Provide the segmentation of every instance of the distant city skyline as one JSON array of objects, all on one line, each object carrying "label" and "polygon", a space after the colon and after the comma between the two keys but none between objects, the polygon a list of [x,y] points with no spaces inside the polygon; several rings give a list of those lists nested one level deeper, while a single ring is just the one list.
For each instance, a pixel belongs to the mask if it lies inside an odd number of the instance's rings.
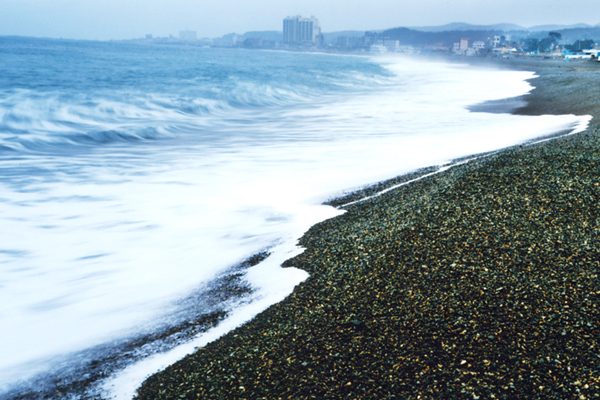
[{"label": "distant city skyline", "polygon": [[140,38],[150,34],[156,37],[179,36],[179,32],[189,30],[197,32],[197,37],[218,37],[230,33],[242,33],[250,31],[282,31],[282,21],[286,16],[301,15],[318,17],[323,33],[347,30],[374,30],[405,26],[433,26],[456,22],[484,25],[502,23],[512,23],[528,27],[536,25],[586,23],[594,26],[600,23],[597,0],[530,0],[526,1],[506,0],[499,2],[483,2],[479,0],[405,0],[401,2],[394,0],[372,0],[368,2],[356,0],[256,0],[251,2],[238,0],[75,0],[0,0],[0,35],[12,35],[77,39],[103,40]]}]

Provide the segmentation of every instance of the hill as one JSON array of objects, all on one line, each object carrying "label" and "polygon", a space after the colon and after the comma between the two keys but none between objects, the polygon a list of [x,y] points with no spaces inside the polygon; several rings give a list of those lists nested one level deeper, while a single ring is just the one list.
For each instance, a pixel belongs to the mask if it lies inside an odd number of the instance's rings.
[{"label": "hill", "polygon": [[409,29],[426,32],[438,32],[461,31],[517,31],[526,30],[528,29],[518,25],[507,23],[503,23],[491,25],[475,25],[464,23],[451,23],[446,25],[436,26],[414,27],[409,27]]}]

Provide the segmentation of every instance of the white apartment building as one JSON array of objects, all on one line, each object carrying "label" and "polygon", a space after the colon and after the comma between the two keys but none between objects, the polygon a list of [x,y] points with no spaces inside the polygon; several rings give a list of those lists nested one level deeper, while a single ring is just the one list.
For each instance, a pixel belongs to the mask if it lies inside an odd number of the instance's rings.
[{"label": "white apartment building", "polygon": [[383,40],[383,46],[386,47],[387,51],[390,52],[394,52],[392,53],[398,52],[400,48],[399,41],[397,40]]},{"label": "white apartment building", "polygon": [[321,33],[318,19],[313,16],[310,18],[304,18],[299,15],[297,16],[285,18],[283,22],[283,39],[284,43],[293,43],[297,44],[304,43],[311,43],[316,44],[318,37]]}]

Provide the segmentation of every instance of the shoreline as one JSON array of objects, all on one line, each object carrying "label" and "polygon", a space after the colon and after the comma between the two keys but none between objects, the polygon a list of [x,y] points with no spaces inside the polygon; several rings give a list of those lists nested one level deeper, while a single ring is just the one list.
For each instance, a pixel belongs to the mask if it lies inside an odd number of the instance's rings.
[{"label": "shoreline", "polygon": [[[123,370],[139,361],[173,349],[201,333],[205,333],[217,326],[229,316],[230,310],[223,305],[231,303],[243,303],[255,291],[244,279],[245,272],[271,255],[267,248],[224,271],[213,280],[179,302],[189,304],[199,304],[188,318],[173,326],[166,326],[151,332],[125,338],[78,352],[72,357],[78,360],[74,366],[65,362],[65,366],[59,366],[49,373],[41,373],[29,381],[29,385],[22,387],[17,385],[0,395],[0,399],[43,399],[52,398],[58,394],[84,399],[99,399],[103,381],[115,373]],[[208,298],[211,300],[202,302],[201,298]]]},{"label": "shoreline", "polygon": [[[600,370],[595,352],[600,328],[596,289],[599,277],[598,228],[600,189],[600,156],[599,106],[588,81],[565,80],[565,67],[541,65],[526,106],[515,109],[515,114],[538,115],[553,113],[591,114],[595,117],[585,132],[527,146],[515,146],[419,180],[381,196],[348,207],[345,214],[312,227],[299,242],[307,251],[283,265],[305,269],[311,276],[288,297],[247,323],[147,380],[139,391],[139,398],[370,398],[492,398],[577,398],[594,395],[600,388]],[[592,68],[568,72],[584,78],[594,73]],[[507,68],[522,68],[524,64],[510,63]],[[584,99],[581,112],[575,99]]]}]

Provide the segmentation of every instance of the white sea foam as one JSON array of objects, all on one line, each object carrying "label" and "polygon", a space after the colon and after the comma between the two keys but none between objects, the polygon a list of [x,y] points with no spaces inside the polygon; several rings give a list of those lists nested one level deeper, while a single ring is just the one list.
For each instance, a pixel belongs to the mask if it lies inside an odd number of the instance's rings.
[{"label": "white sea foam", "polygon": [[[560,131],[584,129],[590,118],[569,115],[532,117],[468,112],[465,107],[484,101],[522,95],[532,89],[525,80],[533,77],[533,73],[477,69],[461,66],[393,58],[380,60],[394,73],[377,91],[364,89],[351,96],[330,95],[297,102],[290,108],[223,109],[210,117],[145,108],[143,112],[130,110],[101,126],[122,130],[125,125],[153,124],[167,136],[176,137],[183,131],[189,139],[158,146],[148,142],[137,146],[117,145],[59,158],[52,154],[3,159],[1,167],[16,171],[12,183],[1,183],[0,208],[0,322],[0,392],[16,382],[49,368],[57,357],[131,335],[142,334],[168,323],[177,301],[238,262],[268,247],[274,248],[271,257],[249,271],[246,277],[256,289],[254,301],[232,312],[224,323],[184,346],[131,367],[104,385],[111,397],[128,399],[142,378],[249,319],[290,292],[307,275],[301,271],[279,269],[279,263],[298,252],[295,242],[311,225],[340,212],[319,203],[346,190],[467,155],[495,150]],[[87,110],[62,109],[63,118],[79,115],[78,125],[92,118]],[[105,103],[99,108],[112,115],[120,106]],[[198,140],[193,131],[212,136],[214,140]],[[274,99],[281,94],[262,88]],[[40,125],[39,130],[59,128]]]}]

